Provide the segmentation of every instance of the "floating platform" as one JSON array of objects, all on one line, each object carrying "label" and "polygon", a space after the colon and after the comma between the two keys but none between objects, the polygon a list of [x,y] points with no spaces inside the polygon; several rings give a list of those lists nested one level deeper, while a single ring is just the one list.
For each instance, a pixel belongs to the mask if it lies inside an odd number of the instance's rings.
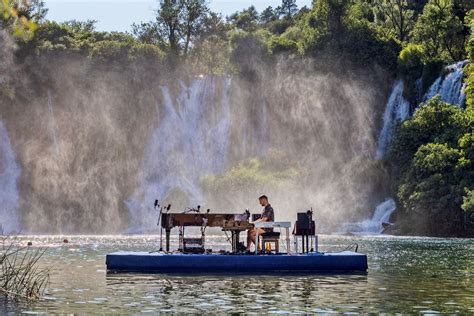
[{"label": "floating platform", "polygon": [[215,274],[227,274],[238,273],[247,274],[256,273],[263,274],[286,273],[358,273],[367,271],[367,256],[356,252],[344,251],[345,252],[329,253],[287,254],[187,254],[169,254],[157,252],[119,252],[108,254],[106,258],[107,271],[116,272],[144,272],[148,273]]}]

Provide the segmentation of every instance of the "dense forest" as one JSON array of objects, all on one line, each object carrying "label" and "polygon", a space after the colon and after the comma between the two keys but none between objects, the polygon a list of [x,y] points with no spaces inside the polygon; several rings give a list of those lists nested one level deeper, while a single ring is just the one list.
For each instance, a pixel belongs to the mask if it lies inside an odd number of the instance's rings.
[{"label": "dense forest", "polygon": [[[375,163],[389,184],[386,194],[396,198],[398,207],[393,219],[396,223],[393,233],[444,236],[466,236],[474,233],[474,1],[467,0],[314,0],[311,7],[298,8],[294,0],[283,0],[278,8],[269,7],[259,13],[253,6],[225,17],[212,11],[205,0],[160,0],[154,20],[133,24],[131,33],[101,32],[95,29],[95,21],[71,21],[62,23],[46,20],[47,8],[42,0],[20,1],[3,0],[0,4],[0,55],[0,105],[4,116],[13,116],[26,107],[12,107],[13,103],[25,103],[32,91],[25,92],[24,86],[36,88],[52,86],[57,77],[71,62],[88,65],[88,75],[97,82],[123,78],[117,85],[118,90],[131,86],[146,90],[171,79],[207,75],[234,75],[253,83],[261,80],[262,68],[268,73],[282,71],[282,67],[327,73],[356,67],[359,75],[365,69],[381,74],[390,81],[403,78],[405,96],[412,106],[413,116],[397,126],[395,135],[386,157]],[[425,92],[448,64],[468,60],[464,68],[466,104],[460,107],[445,103],[436,97],[419,106],[414,83],[420,78]],[[277,182],[299,174],[292,168],[268,175],[261,175],[265,163],[251,161],[237,166],[222,177],[204,179],[209,187],[215,185],[223,188],[236,181],[225,182],[233,175],[252,181],[264,178]],[[128,166],[128,169],[106,177],[120,179],[136,172],[138,166]],[[136,105],[142,119],[146,121],[149,114]],[[131,129],[145,129],[139,122],[127,125]],[[314,63],[311,69],[301,69],[301,63],[309,65],[308,59]],[[22,179],[21,190],[28,190],[28,180]],[[113,139],[111,135],[101,146],[109,146]],[[93,91],[94,86],[85,82],[83,88]],[[389,83],[384,85],[383,96],[388,94]],[[134,148],[137,139],[129,139],[130,147]],[[104,69],[115,75],[101,76]],[[48,77],[42,76],[47,69],[53,74]],[[30,120],[21,124],[36,124]],[[87,126],[92,130],[100,128],[95,126]],[[276,67],[284,60],[285,66]],[[82,76],[74,71],[73,76]]]}]

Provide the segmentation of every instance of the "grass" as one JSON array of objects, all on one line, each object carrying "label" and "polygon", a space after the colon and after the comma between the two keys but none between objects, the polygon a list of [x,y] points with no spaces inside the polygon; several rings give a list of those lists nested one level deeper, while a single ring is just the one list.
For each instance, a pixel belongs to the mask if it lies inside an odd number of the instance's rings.
[{"label": "grass", "polygon": [[0,239],[1,244],[0,249],[0,293],[9,297],[16,299],[24,299],[33,300],[38,299],[43,296],[44,292],[48,285],[49,281],[49,269],[40,267],[38,263],[47,250],[40,248],[23,247],[17,244],[14,238],[7,236],[2,236]]}]

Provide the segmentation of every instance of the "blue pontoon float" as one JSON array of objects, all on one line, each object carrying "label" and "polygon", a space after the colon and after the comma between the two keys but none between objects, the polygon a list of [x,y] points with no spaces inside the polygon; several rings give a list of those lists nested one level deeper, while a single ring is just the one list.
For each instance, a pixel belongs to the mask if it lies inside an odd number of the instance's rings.
[{"label": "blue pontoon float", "polygon": [[169,254],[157,252],[152,253],[146,252],[119,252],[108,254],[106,260],[108,271],[123,272],[180,273],[186,274],[195,273],[208,273],[213,274],[223,273],[227,274],[238,273],[258,273],[262,274],[287,273],[354,273],[367,271],[367,255],[349,251],[335,253],[324,253],[290,254],[263,254],[259,255],[235,254]]},{"label": "blue pontoon float", "polygon": [[[198,208],[185,213],[172,213],[160,211],[161,226],[166,232],[166,246],[163,251],[163,241],[160,237],[160,250],[152,252],[117,252],[106,255],[107,271],[112,272],[176,273],[188,274],[195,273],[217,274],[222,273],[227,274],[240,273],[249,274],[256,273],[263,274],[288,273],[362,273],[367,271],[367,256],[356,251],[346,251],[330,253],[318,252],[318,241],[312,216],[312,211],[299,213],[293,232],[295,240],[295,246],[292,252],[290,245],[289,230],[292,222],[258,222],[250,223],[250,214],[247,210],[245,214],[217,214],[201,213]],[[216,252],[205,248],[205,231],[206,227],[220,227],[226,233],[231,232],[230,238],[232,250]],[[239,233],[253,227],[271,229],[267,232],[257,237],[264,250],[260,252],[247,252],[239,240]],[[179,227],[179,246],[177,251],[170,251],[170,232],[173,227]],[[184,238],[184,229],[188,226],[196,226],[201,227],[202,236],[198,238]],[[284,229],[286,233],[286,252],[279,252],[280,234],[272,229]],[[301,242],[301,252],[298,251],[298,238]]]}]

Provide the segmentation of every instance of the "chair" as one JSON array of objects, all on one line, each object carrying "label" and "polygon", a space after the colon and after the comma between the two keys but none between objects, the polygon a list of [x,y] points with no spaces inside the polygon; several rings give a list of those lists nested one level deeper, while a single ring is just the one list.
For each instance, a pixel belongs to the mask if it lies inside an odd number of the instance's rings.
[{"label": "chair", "polygon": [[261,237],[262,243],[262,249],[265,250],[266,248],[266,244],[269,243],[273,243],[275,247],[274,248],[275,252],[278,253],[279,251],[279,247],[280,233],[278,232],[266,232],[262,234],[258,237]]}]

